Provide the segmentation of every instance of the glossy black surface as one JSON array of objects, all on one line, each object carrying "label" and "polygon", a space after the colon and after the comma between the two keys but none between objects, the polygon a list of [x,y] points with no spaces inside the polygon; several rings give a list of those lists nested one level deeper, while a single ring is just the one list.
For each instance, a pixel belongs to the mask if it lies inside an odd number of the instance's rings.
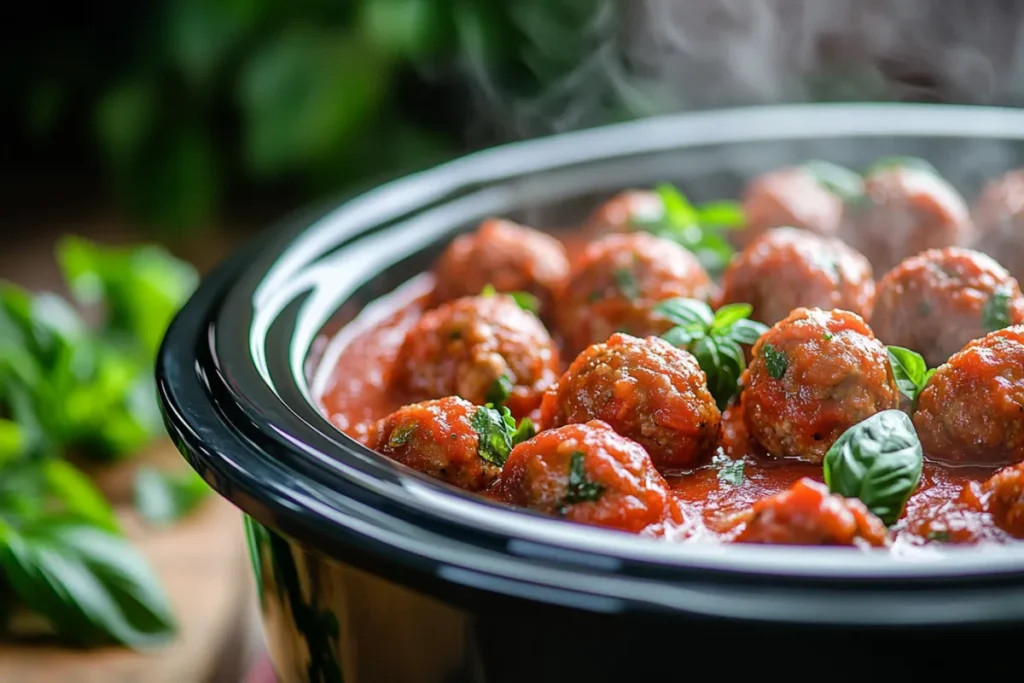
[{"label": "glossy black surface", "polygon": [[[896,154],[926,156],[968,194],[985,179],[1023,161],[1024,112],[878,105],[793,107],[706,113],[628,124],[492,150],[372,191],[321,215],[302,216],[259,240],[210,276],[171,326],[160,356],[157,380],[168,429],[191,464],[221,493],[258,522],[249,538],[277,573],[277,589],[261,591],[275,659],[285,680],[336,680],[335,658],[344,680],[449,680],[430,676],[351,674],[373,658],[367,634],[399,629],[404,643],[433,637],[430,621],[401,615],[372,626],[355,617],[357,608],[337,596],[354,592],[343,576],[357,575],[381,587],[382,600],[428,601],[459,624],[461,650],[445,676],[461,680],[626,680],[627,654],[647,644],[679,652],[679,641],[701,640],[700,649],[727,658],[736,638],[762,638],[765,652],[791,639],[817,641],[863,627],[858,640],[902,626],[901,637],[939,638],[928,627],[997,629],[1013,636],[1024,614],[1024,550],[1017,546],[979,551],[971,548],[909,558],[820,548],[676,546],[503,509],[435,482],[379,457],[338,432],[320,415],[311,396],[309,358],[315,337],[329,320],[348,316],[417,275],[452,235],[495,213],[553,228],[581,217],[598,199],[623,188],[669,179],[699,200],[734,196],[750,175],[809,157],[861,166],[878,157]],[[603,655],[594,661],[579,656],[580,648]]]}]

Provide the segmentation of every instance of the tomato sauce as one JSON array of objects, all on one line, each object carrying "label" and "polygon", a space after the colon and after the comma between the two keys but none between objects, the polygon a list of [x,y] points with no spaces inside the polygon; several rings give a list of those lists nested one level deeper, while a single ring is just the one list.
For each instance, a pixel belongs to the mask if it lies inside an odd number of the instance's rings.
[{"label": "tomato sauce", "polygon": [[[733,539],[743,528],[744,515],[757,500],[785,491],[803,476],[823,482],[822,466],[794,461],[781,461],[765,456],[747,434],[740,410],[733,406],[724,412],[718,453],[711,464],[690,472],[664,472],[666,478],[695,532],[691,538],[725,541]],[[389,391],[389,381],[403,337],[425,309],[429,291],[423,291],[412,297],[392,304],[394,308],[372,324],[347,337],[333,355],[327,354],[318,373],[324,373],[318,396],[322,411],[338,429],[365,444],[373,423],[412,401]],[[971,482],[983,482],[995,472],[995,468],[953,468],[926,461],[920,485],[911,498],[902,518],[889,530],[895,547],[946,543],[1005,542],[1010,537],[998,528],[972,492]]]}]

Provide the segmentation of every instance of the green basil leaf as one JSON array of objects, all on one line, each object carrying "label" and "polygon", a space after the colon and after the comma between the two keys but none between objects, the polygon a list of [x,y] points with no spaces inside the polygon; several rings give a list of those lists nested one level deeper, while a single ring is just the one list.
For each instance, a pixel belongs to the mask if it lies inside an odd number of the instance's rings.
[{"label": "green basil leaf", "polygon": [[728,337],[733,340],[741,344],[753,345],[769,328],[764,324],[748,319],[742,319],[734,322],[730,327],[728,331]]},{"label": "green basil leaf", "polygon": [[802,168],[814,178],[818,184],[844,201],[854,200],[864,194],[864,185],[863,178],[852,170],[833,163],[817,160],[812,160],[803,164]]},{"label": "green basil leaf", "polygon": [[508,293],[515,301],[520,308],[526,311],[536,314],[540,311],[541,306],[540,301],[535,295],[522,291]]},{"label": "green basil leaf", "polygon": [[880,158],[866,170],[863,175],[869,177],[877,173],[894,169],[905,168],[924,172],[938,176],[939,174],[938,170],[929,162],[923,159],[915,157],[895,156]]},{"label": "green basil leaf", "polygon": [[390,435],[386,445],[390,448],[399,448],[407,444],[417,429],[417,424],[413,422],[406,424],[400,425],[395,428]]},{"label": "green basil leaf", "polygon": [[696,210],[682,192],[671,184],[663,183],[656,186],[655,191],[661,200],[665,210],[665,217],[670,224],[676,227],[683,227],[698,224],[699,218]]},{"label": "green basil leaf", "polygon": [[713,332],[727,329],[739,320],[748,318],[754,309],[750,304],[744,303],[726,304],[716,311],[711,328]]},{"label": "green basil leaf", "polygon": [[515,429],[512,436],[512,441],[513,447],[532,438],[536,435],[536,428],[531,419],[527,417],[521,420],[519,424]]},{"label": "green basil leaf", "polygon": [[168,473],[147,467],[139,470],[134,483],[134,504],[141,516],[150,524],[160,526],[168,525],[189,515],[210,494],[211,490],[204,480],[194,470],[188,469],[179,473]]},{"label": "green basil leaf", "polygon": [[144,560],[126,540],[105,530],[75,522],[52,521],[15,530],[9,526],[0,530],[0,564],[6,581],[26,606],[47,618],[57,632],[71,642],[83,645],[117,643],[137,648],[146,648],[165,644],[173,635],[176,628],[170,605],[155,576]]},{"label": "green basil leaf", "polygon": [[514,386],[507,374],[501,374],[494,382],[485,397],[486,402],[497,408],[502,407],[511,395]]},{"label": "green basil leaf", "polygon": [[496,288],[492,284],[488,283],[483,288],[480,293],[480,297],[485,298],[490,298],[496,296],[497,292]]},{"label": "green basil leaf", "polygon": [[922,356],[911,350],[896,346],[887,346],[888,357],[900,392],[911,401],[916,402],[919,392],[923,389],[927,367],[926,363]]},{"label": "green basil leaf", "polygon": [[25,451],[28,440],[24,431],[18,423],[12,420],[0,418],[0,466],[10,461],[21,457]]},{"label": "green basil leaf", "polygon": [[65,514],[88,523],[111,533],[119,533],[120,527],[113,509],[108,500],[87,475],[68,462],[60,459],[51,459],[44,462],[41,467],[45,482],[46,495],[53,497],[60,502]]},{"label": "green basil leaf", "polygon": [[779,351],[773,345],[765,343],[761,348],[761,355],[764,357],[767,369],[771,377],[777,380],[781,380],[785,374],[788,367],[788,360],[783,352]]},{"label": "green basil leaf", "polygon": [[631,270],[627,268],[617,268],[613,273],[617,287],[621,294],[630,300],[637,300],[640,296],[640,288],[635,276]]},{"label": "green basil leaf", "polygon": [[709,329],[714,320],[714,312],[708,304],[698,299],[686,298],[673,298],[658,303],[654,308],[654,312],[663,316],[672,322],[682,326],[698,325],[705,329]]},{"label": "green basil leaf", "polygon": [[562,505],[563,509],[570,505],[581,503],[599,501],[606,488],[601,484],[588,479],[585,469],[585,454],[581,451],[574,451],[570,456],[569,470],[566,490],[563,497]]},{"label": "green basil leaf", "polygon": [[1010,307],[1012,300],[1012,294],[1004,288],[999,288],[991,294],[983,306],[981,314],[982,327],[988,332],[993,332],[1010,326]]},{"label": "green basil leaf", "polygon": [[479,436],[478,455],[484,460],[499,467],[503,466],[513,446],[512,439],[512,430],[504,419],[503,414],[493,407],[484,406],[477,409],[471,419],[471,425]]},{"label": "green basil leaf", "polygon": [[745,224],[745,216],[741,205],[733,201],[718,201],[701,204],[697,209],[697,218],[700,225],[724,228],[742,228]]},{"label": "green basil leaf", "polygon": [[847,430],[828,451],[824,460],[824,479],[830,491],[845,497],[858,498],[888,526],[897,521],[909,498],[916,489],[920,480],[923,464],[922,448],[912,422],[906,414],[898,410],[888,410],[877,413]]},{"label": "green basil leaf", "polygon": [[678,348],[687,349],[696,340],[704,337],[704,330],[694,330],[685,328],[680,326],[677,326],[672,328],[660,337],[670,344]]}]

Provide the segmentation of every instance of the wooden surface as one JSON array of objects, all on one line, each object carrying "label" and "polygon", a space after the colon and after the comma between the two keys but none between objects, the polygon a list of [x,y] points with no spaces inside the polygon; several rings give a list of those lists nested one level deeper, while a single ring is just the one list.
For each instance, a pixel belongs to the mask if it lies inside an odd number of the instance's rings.
[{"label": "wooden surface", "polygon": [[155,530],[145,526],[127,509],[122,516],[127,533],[154,567],[171,599],[180,628],[178,640],[162,650],[143,654],[115,648],[83,652],[50,646],[0,645],[0,683],[207,683],[217,679],[238,681],[249,659],[255,625],[252,610],[254,597],[239,511],[218,497],[212,496],[190,518],[168,529]]}]

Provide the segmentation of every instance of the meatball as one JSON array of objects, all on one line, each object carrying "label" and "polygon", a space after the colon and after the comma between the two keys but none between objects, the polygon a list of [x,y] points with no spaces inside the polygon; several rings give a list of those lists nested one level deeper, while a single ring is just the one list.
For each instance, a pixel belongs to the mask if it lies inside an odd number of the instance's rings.
[{"label": "meatball", "polygon": [[659,335],[673,326],[669,321],[652,310],[657,303],[670,298],[685,297],[707,300],[713,293],[712,281],[696,257],[676,243],[644,233],[610,235],[590,243],[574,263],[568,280],[558,299],[556,311],[558,328],[564,338],[567,352],[573,356],[591,344],[605,342],[614,332],[624,332],[638,336]]},{"label": "meatball", "polygon": [[592,345],[577,357],[560,379],[543,397],[540,422],[547,428],[586,422],[596,419],[604,421],[619,433],[641,444],[658,467],[693,468],[708,461],[716,444],[721,420],[720,413],[707,387],[705,374],[693,356],[656,337],[642,339],[623,334],[615,334],[605,343]]},{"label": "meatball", "polygon": [[666,482],[642,446],[618,434],[605,423],[595,420],[582,424],[574,424],[543,432],[513,449],[499,478],[498,498],[508,503],[580,523],[600,526],[638,533],[655,526],[682,523],[683,516]]},{"label": "meatball", "polygon": [[379,421],[371,433],[368,446],[396,461],[433,477],[467,490],[477,492],[485,490],[495,482],[501,471],[500,463],[485,459],[481,454],[488,451],[480,449],[480,434],[473,428],[472,420],[477,411],[483,409],[455,396],[405,406]]},{"label": "meatball", "polygon": [[823,185],[808,168],[801,166],[782,168],[757,177],[744,190],[741,199],[746,221],[746,229],[732,232],[737,247],[743,248],[769,229],[780,227],[792,227],[827,236],[837,235],[841,225],[843,212],[843,199]]},{"label": "meatball", "polygon": [[611,233],[627,233],[633,231],[639,223],[658,221],[664,217],[664,205],[660,197],[656,192],[639,190],[629,190],[616,195],[598,207],[588,221],[587,230],[591,235],[600,236]]},{"label": "meatball", "polygon": [[887,344],[907,347],[920,353],[931,367],[941,364],[968,342],[989,332],[1024,321],[1024,300],[1017,282],[1000,265],[984,254],[963,248],[951,247],[926,251],[904,261],[879,281],[870,324],[878,338]]},{"label": "meatball", "polygon": [[985,489],[989,496],[988,501],[988,508],[997,526],[1015,538],[1024,538],[1024,464],[1019,464],[1012,467],[1004,468],[985,483]]},{"label": "meatball", "polygon": [[908,166],[884,168],[871,174],[865,181],[865,198],[848,208],[842,231],[844,240],[867,257],[877,273],[888,271],[904,259],[927,249],[959,245],[970,239],[971,227],[967,206],[957,191],[943,179],[929,170]]},{"label": "meatball", "polygon": [[753,306],[752,318],[770,326],[787,316],[794,308],[805,307],[846,310],[865,316],[869,315],[875,287],[871,267],[867,259],[836,238],[829,238],[793,228],[775,228],[764,233],[750,244],[731,262],[724,275],[721,303],[747,303]]},{"label": "meatball", "polygon": [[760,500],[754,504],[751,518],[735,540],[742,543],[878,547],[886,545],[886,526],[857,499],[848,499],[830,492],[825,485],[808,478],[801,478],[787,491]]},{"label": "meatball", "polygon": [[752,437],[773,457],[797,457],[812,462],[821,462],[829,448],[848,428],[881,411],[899,407],[899,393],[884,345],[878,341],[860,316],[846,311],[828,311],[800,308],[760,337],[753,349],[753,361],[742,378],[744,419]]},{"label": "meatball", "polygon": [[493,400],[498,389],[508,394],[505,404],[516,417],[523,417],[538,407],[543,393],[557,378],[559,358],[555,344],[537,317],[520,308],[511,296],[496,295],[491,297],[468,297],[455,300],[425,313],[417,323],[409,329],[399,351],[394,370],[393,386],[403,398],[416,401],[457,395],[478,405]]},{"label": "meatball", "polygon": [[973,341],[949,358],[947,363],[939,367],[919,396],[913,420],[925,453],[929,458],[953,464],[1006,465],[1024,461],[1024,326],[1019,325],[992,333]]},{"label": "meatball", "polygon": [[435,285],[434,300],[438,304],[462,297],[478,295],[489,284],[500,292],[526,292],[536,296],[541,305],[541,313],[545,314],[550,311],[555,293],[568,274],[569,264],[564,248],[558,240],[541,232],[504,220],[492,219],[483,222],[475,233],[460,236],[453,241],[434,264]]},{"label": "meatball", "polygon": [[1007,173],[1001,177],[993,180],[986,186],[973,207],[972,217],[975,233],[974,247],[998,260],[1018,281],[1024,277],[1024,169],[1018,169]]}]

